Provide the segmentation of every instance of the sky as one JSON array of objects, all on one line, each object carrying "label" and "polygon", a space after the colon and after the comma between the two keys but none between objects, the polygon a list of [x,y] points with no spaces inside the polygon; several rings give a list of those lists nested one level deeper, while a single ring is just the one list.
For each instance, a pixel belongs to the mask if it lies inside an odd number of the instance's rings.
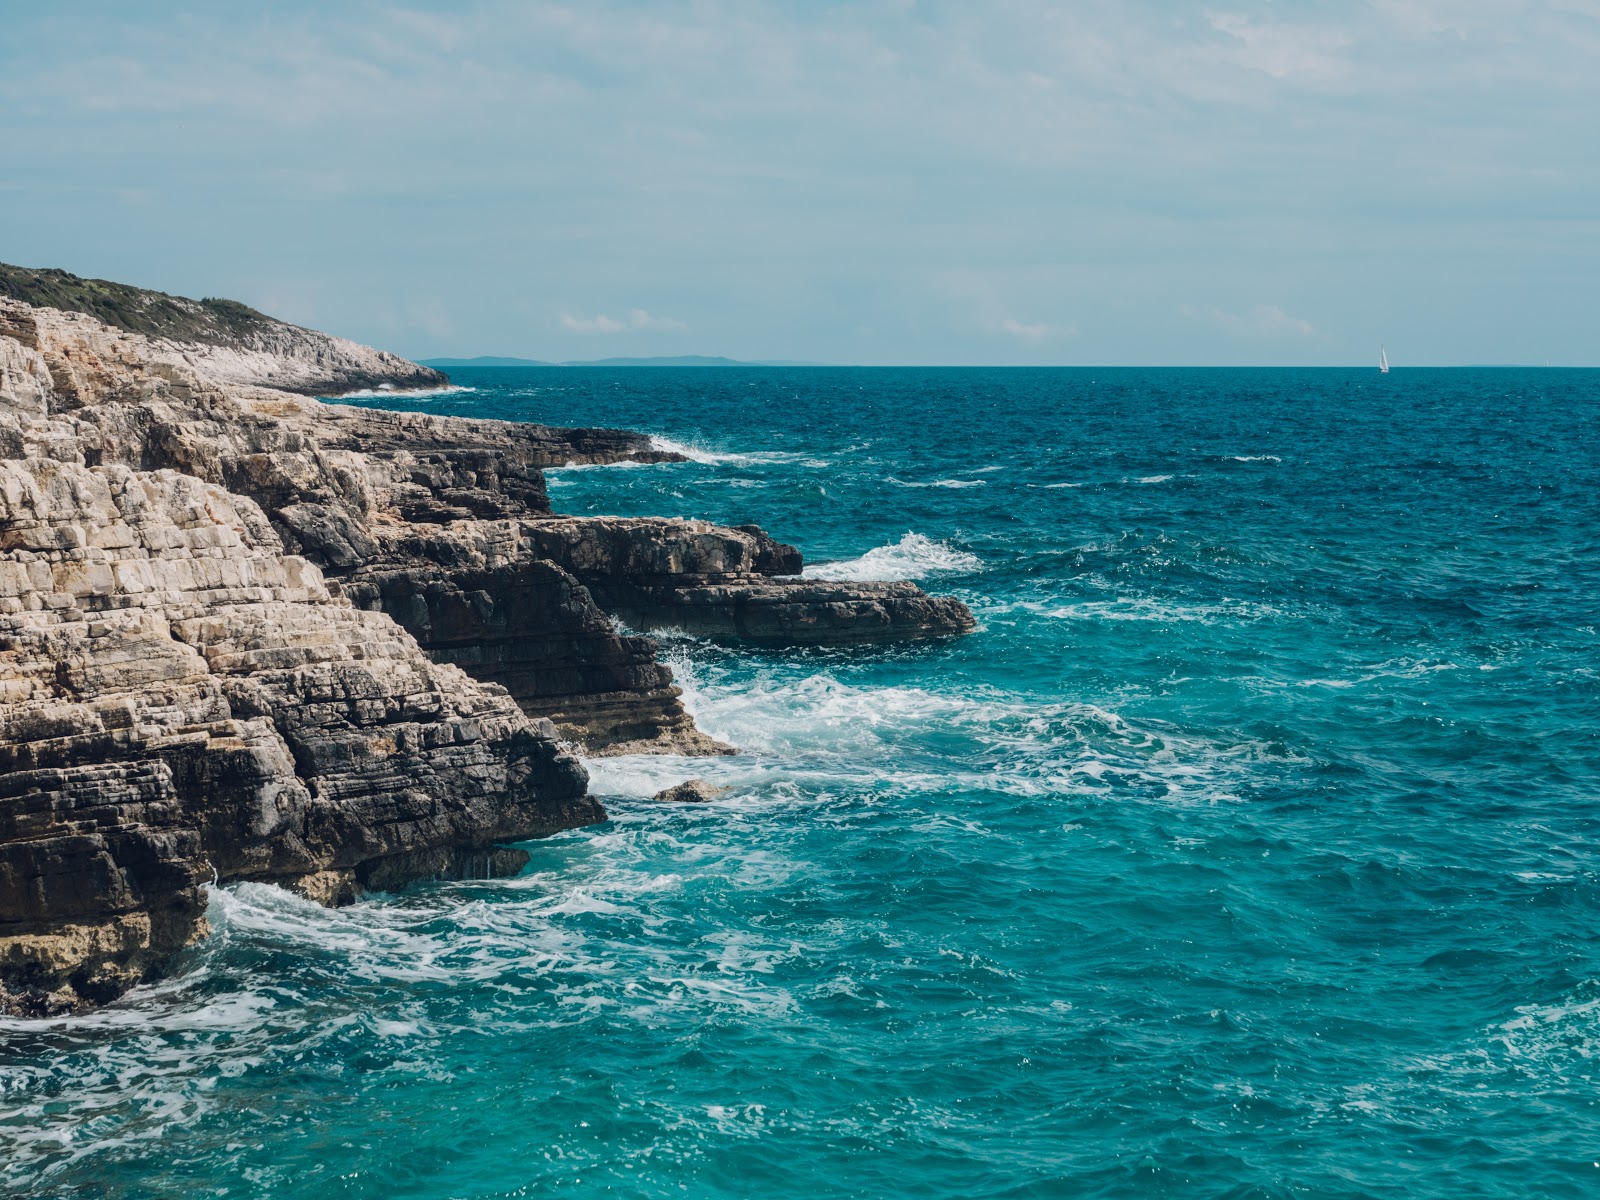
[{"label": "sky", "polygon": [[0,1],[0,261],[54,267],[191,296],[228,295],[278,316],[417,357],[507,355],[558,360],[685,353],[868,364],[1368,364],[1384,344],[1394,364],[1600,362],[1600,0],[1081,0],[864,0],[858,3],[456,0],[452,4]]}]

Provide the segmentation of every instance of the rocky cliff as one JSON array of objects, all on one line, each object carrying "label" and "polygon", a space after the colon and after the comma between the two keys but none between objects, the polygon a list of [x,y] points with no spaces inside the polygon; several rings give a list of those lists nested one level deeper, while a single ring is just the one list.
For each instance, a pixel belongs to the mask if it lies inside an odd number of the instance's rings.
[{"label": "rocky cliff", "polygon": [[697,521],[565,518],[550,512],[542,469],[556,464],[670,460],[640,434],[435,417],[324,404],[295,391],[440,384],[442,378],[395,357],[283,324],[224,301],[189,301],[52,273],[0,268],[0,1008],[45,1013],[99,1003],[154,975],[204,932],[204,884],[245,878],[279,883],[331,904],[421,878],[514,872],[526,856],[504,846],[603,818],[576,752],[733,753],[696,729],[650,639],[618,630],[679,627],[712,638],[769,645],[849,643],[958,635],[973,624],[964,606],[905,585],[801,581],[799,553],[754,527],[724,528]]},{"label": "rocky cliff", "polygon": [[234,301],[214,298],[197,301],[103,280],[84,279],[59,270],[36,270],[0,264],[0,296],[32,306],[84,314],[119,332],[145,335],[140,350],[149,360],[194,367],[216,382],[267,386],[312,395],[336,394],[367,388],[418,388],[443,386],[446,376],[390,353],[280,321]]}]

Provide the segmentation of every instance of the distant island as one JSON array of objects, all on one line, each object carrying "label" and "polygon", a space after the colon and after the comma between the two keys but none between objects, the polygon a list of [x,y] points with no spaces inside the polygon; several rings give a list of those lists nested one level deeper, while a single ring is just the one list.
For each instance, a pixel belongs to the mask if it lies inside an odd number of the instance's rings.
[{"label": "distant island", "polygon": [[592,360],[554,362],[513,357],[483,356],[468,358],[437,358],[417,360],[424,365],[436,368],[545,367],[667,367],[812,366],[825,365],[812,362],[777,360],[748,361],[736,360],[722,356],[684,355],[652,357],[615,357]]}]

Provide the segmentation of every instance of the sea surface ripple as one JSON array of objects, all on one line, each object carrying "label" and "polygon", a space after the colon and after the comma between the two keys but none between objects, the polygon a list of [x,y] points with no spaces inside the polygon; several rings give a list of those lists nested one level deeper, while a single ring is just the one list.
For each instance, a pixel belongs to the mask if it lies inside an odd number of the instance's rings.
[{"label": "sea surface ripple", "polygon": [[[692,454],[682,465],[552,471],[557,511],[755,521],[806,550],[809,575],[912,580],[970,603],[980,631],[952,645],[835,652],[739,653],[680,637],[662,641],[702,727],[746,749],[733,759],[621,758],[591,765],[612,820],[536,844],[521,878],[420,887],[332,912],[254,884],[212,892],[213,935],[172,977],[88,1018],[0,1023],[0,1194],[45,1197],[1135,1197],[1595,1197],[1600,1177],[1600,371],[1050,370],[536,368],[459,371],[461,390],[358,402],[444,413],[642,429]],[[694,774],[733,788],[706,806],[654,806],[652,792]]]}]

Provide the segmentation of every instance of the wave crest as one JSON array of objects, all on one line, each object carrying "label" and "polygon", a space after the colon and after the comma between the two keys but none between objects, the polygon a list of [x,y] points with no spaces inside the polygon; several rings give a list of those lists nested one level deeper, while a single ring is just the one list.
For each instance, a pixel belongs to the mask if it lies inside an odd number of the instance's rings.
[{"label": "wave crest", "polygon": [[405,399],[412,400],[475,392],[475,387],[456,385],[449,385],[442,387],[415,389],[383,388],[362,389],[340,394],[335,399],[343,400],[360,399]]},{"label": "wave crest", "polygon": [[937,573],[971,573],[982,570],[984,564],[977,556],[914,532],[908,532],[896,543],[870,550],[858,558],[818,564],[804,568],[802,576],[813,579],[857,582],[918,580]]},{"label": "wave crest", "polygon": [[649,440],[652,448],[658,451],[678,454],[691,461],[701,464],[743,466],[762,464],[790,463],[814,469],[828,467],[830,462],[795,452],[772,451],[743,453],[716,450],[658,435],[652,435]]}]

